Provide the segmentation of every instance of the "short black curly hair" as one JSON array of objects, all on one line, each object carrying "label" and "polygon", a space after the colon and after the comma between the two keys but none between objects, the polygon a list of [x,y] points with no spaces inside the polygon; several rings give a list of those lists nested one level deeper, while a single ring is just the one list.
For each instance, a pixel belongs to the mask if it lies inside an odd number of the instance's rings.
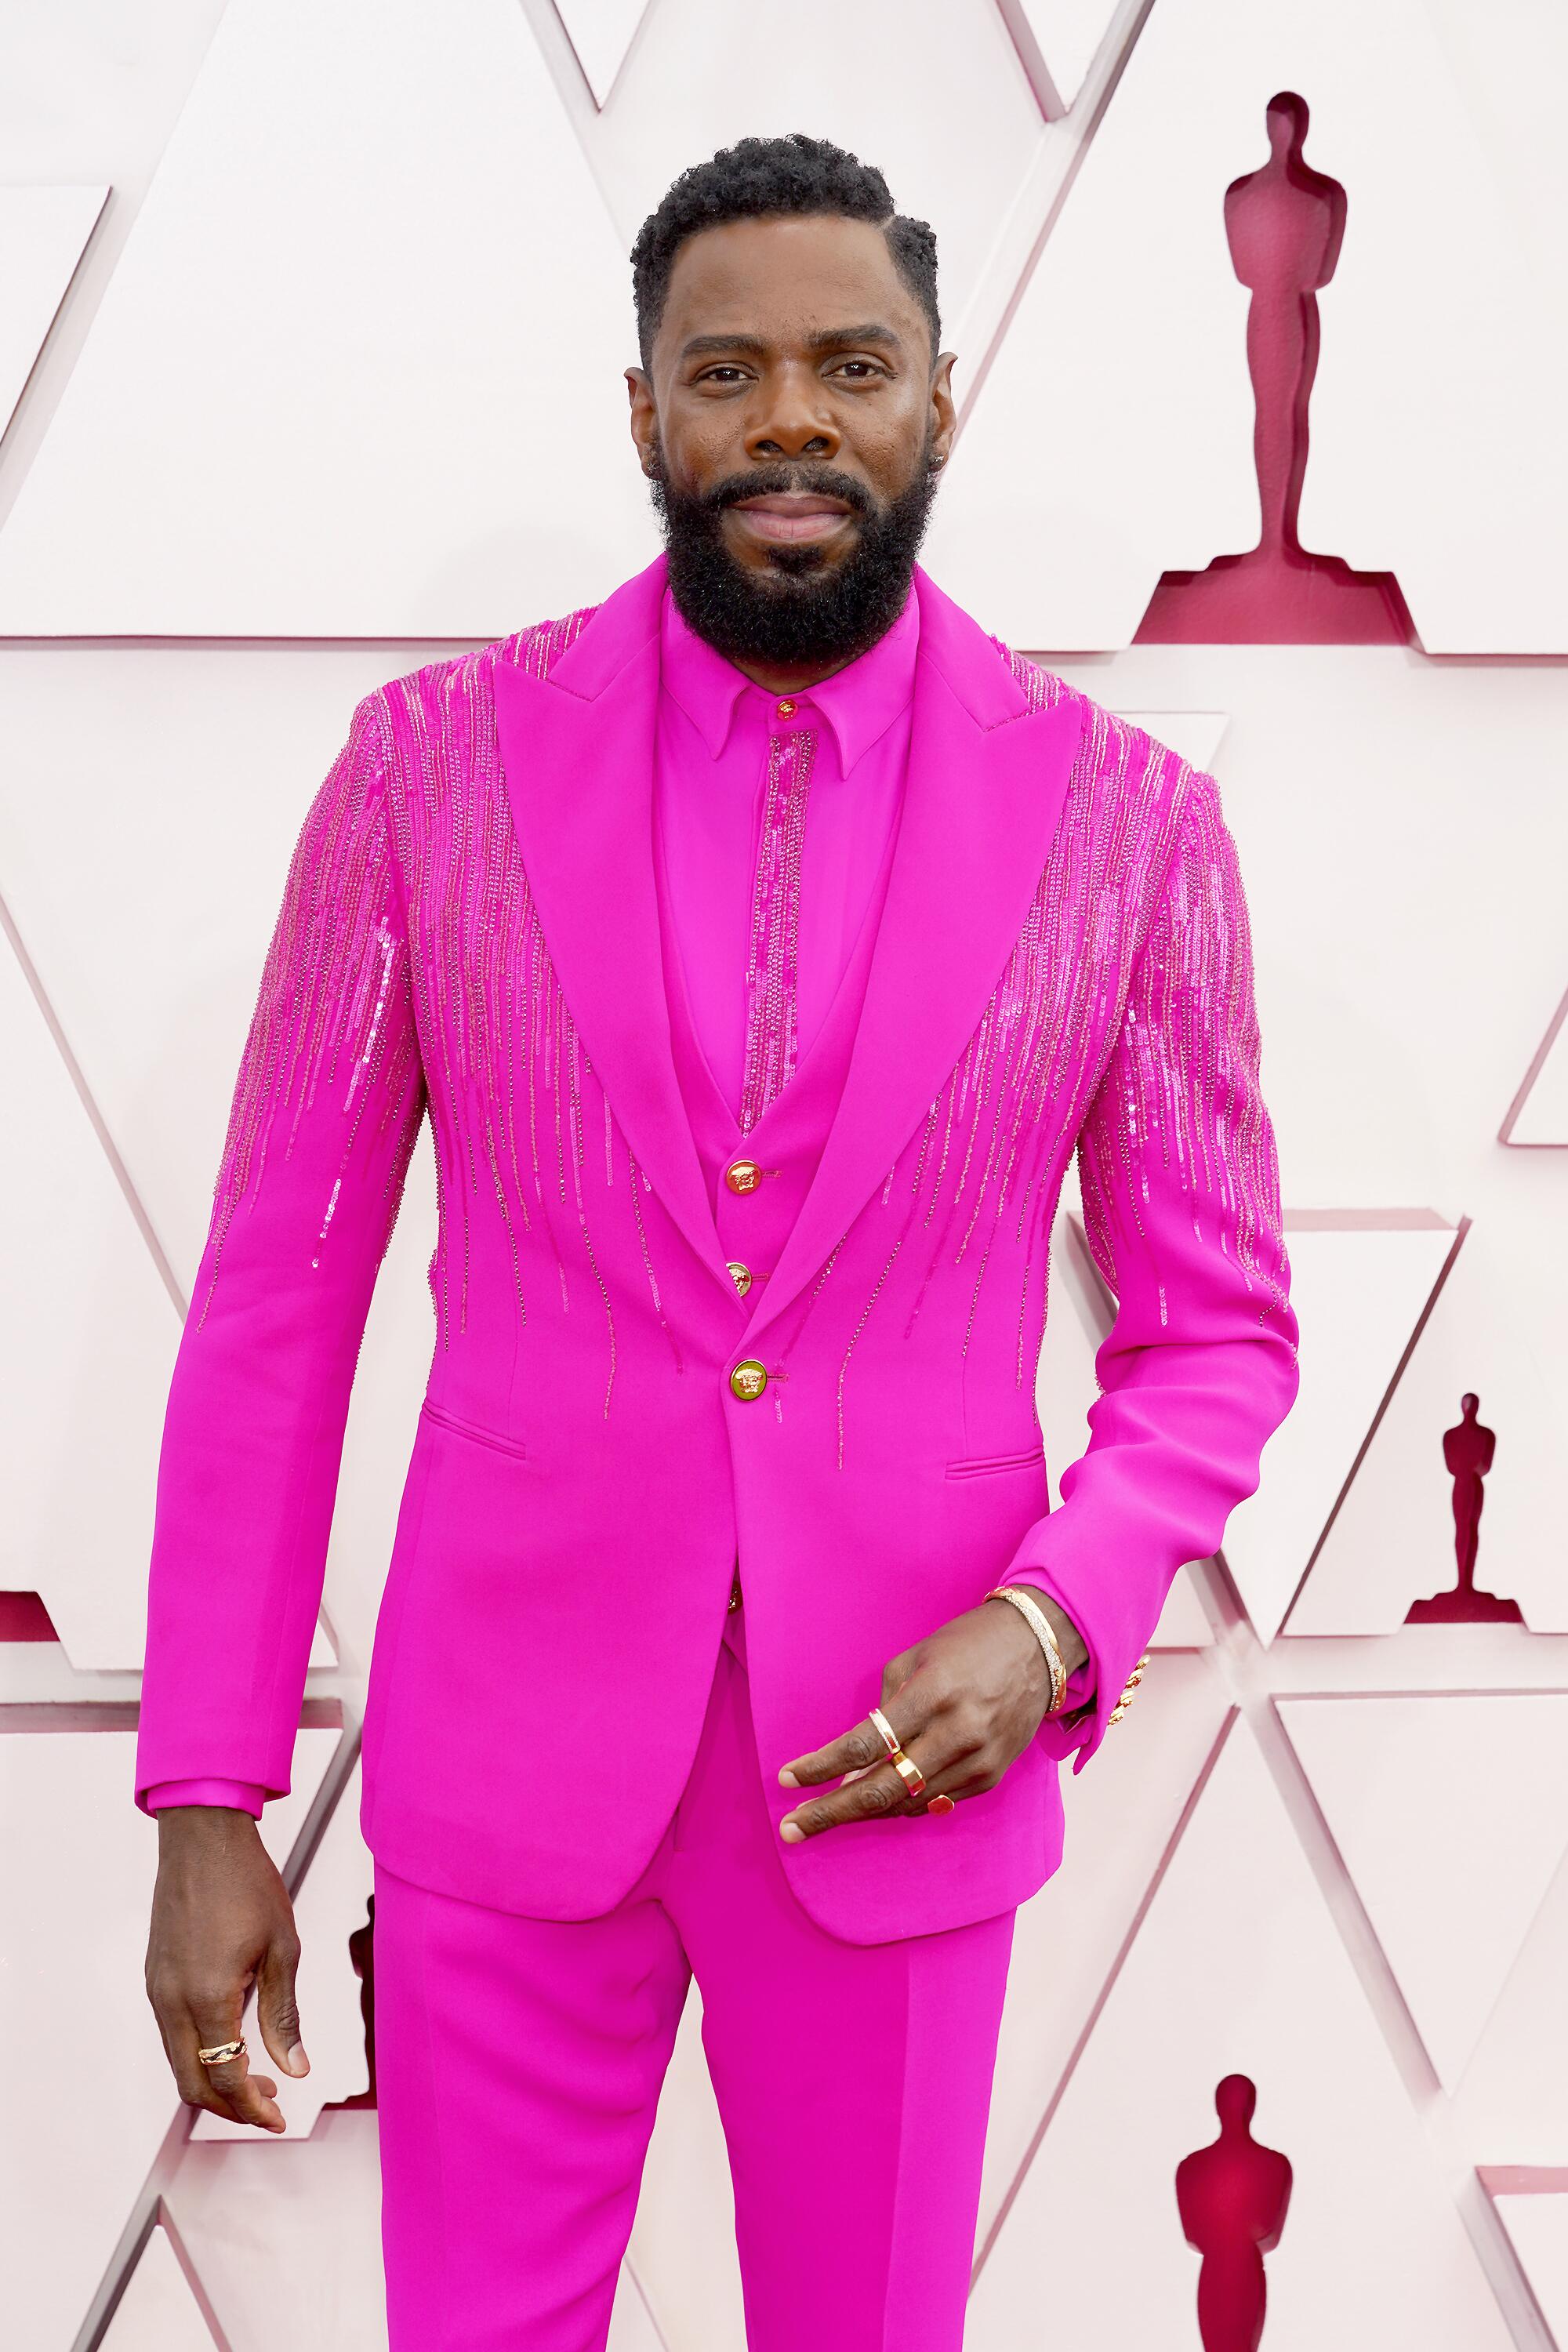
[{"label": "short black curly hair", "polygon": [[941,343],[936,236],[927,222],[897,213],[884,174],[831,142],[797,132],[773,138],[748,137],[681,173],[645,221],[630,251],[640,357],[646,370],[661,318],[676,253],[690,235],[733,220],[777,215],[827,215],[870,222],[883,228],[898,273],[921,304],[929,324],[933,366]]}]

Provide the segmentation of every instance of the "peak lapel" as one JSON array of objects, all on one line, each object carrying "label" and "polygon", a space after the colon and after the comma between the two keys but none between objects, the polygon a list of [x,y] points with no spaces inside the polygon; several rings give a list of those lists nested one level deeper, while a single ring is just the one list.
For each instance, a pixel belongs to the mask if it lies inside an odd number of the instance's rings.
[{"label": "peak lapel", "polygon": [[665,568],[662,557],[605,600],[544,677],[499,661],[494,673],[498,742],[513,824],[545,940],[584,1046],[637,1161],[683,1234],[729,1297],[732,1291],[673,1060],[653,866],[653,793],[660,610]]},{"label": "peak lapel", "polygon": [[811,1280],[923,1119],[976,1024],[1017,936],[1050,849],[1082,724],[1082,704],[1072,695],[1032,711],[1005,663],[980,627],[917,568],[921,635],[905,792],[889,885],[844,1089],[812,1185],[745,1335],[751,1345]]}]

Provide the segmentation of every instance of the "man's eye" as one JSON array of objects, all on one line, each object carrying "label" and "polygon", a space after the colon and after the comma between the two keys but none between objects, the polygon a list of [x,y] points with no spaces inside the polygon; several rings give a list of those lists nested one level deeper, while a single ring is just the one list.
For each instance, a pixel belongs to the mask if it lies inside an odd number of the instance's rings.
[{"label": "man's eye", "polygon": [[745,370],[730,363],[721,363],[704,371],[697,381],[713,381],[722,378],[732,380],[741,380],[744,378]]},{"label": "man's eye", "polygon": [[854,373],[862,377],[879,374],[882,372],[875,363],[860,359],[840,362],[836,372],[843,373]]}]

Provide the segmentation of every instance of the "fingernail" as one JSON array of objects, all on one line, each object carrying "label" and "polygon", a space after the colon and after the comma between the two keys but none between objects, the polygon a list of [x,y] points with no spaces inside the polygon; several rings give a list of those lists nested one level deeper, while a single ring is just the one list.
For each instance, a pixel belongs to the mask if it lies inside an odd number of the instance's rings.
[{"label": "fingernail", "polygon": [[786,1821],[781,1824],[781,1836],[784,1841],[789,1843],[804,1842],[805,1833],[802,1828],[794,1821]]},{"label": "fingernail", "polygon": [[309,2061],[302,2043],[297,2042],[289,2049],[286,2063],[291,2074],[299,2075],[309,2072]]},{"label": "fingernail", "polygon": [[790,1788],[797,1788],[800,1784],[793,1770],[788,1767],[781,1769],[778,1777],[781,1785]]}]

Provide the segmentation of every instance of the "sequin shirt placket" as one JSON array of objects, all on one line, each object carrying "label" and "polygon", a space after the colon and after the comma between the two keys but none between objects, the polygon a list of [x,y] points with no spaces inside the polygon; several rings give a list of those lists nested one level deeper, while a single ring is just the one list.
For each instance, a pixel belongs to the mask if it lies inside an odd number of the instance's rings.
[{"label": "sequin shirt placket", "polygon": [[802,850],[816,740],[814,730],[802,725],[786,732],[771,731],[753,887],[746,982],[746,1023],[742,1095],[739,1118],[742,1133],[750,1133],[794,1073],[798,1055],[798,999]]}]

